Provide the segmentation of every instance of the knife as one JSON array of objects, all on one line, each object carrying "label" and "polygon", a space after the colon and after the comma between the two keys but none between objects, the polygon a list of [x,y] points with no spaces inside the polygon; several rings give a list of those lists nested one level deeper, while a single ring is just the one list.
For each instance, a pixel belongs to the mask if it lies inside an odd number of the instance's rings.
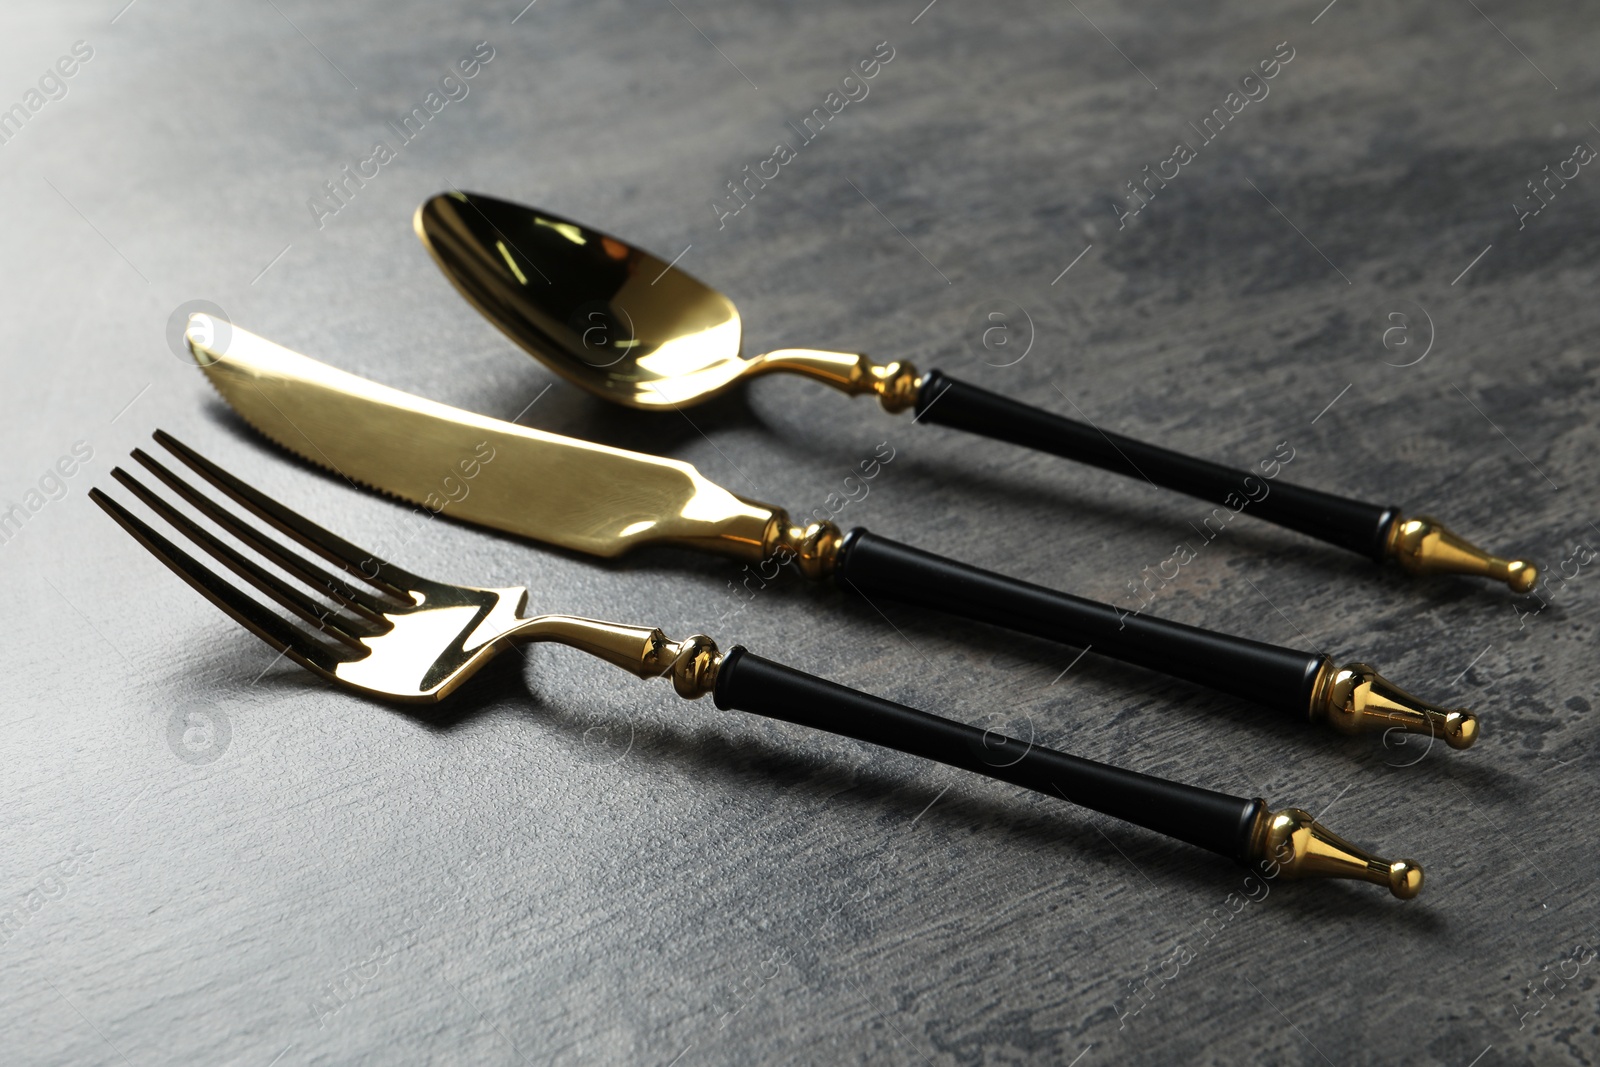
[{"label": "knife", "polygon": [[222,320],[196,313],[186,334],[191,351],[220,396],[254,428],[286,450],[362,485],[462,520],[607,559],[646,545],[673,545],[708,551],[748,562],[792,562],[808,579],[831,579],[870,601],[885,598],[1060,642],[1159,671],[1346,733],[1399,730],[1436,736],[1458,750],[1475,742],[1479,724],[1470,710],[1442,708],[1404,692],[1363,662],[1336,667],[1332,658],[1141,615],[950,560],[857,527],[845,534],[829,521],[798,526],[782,508],[733,494],[681,461],[632,452],[520,426],[411,395],[323,364]]}]

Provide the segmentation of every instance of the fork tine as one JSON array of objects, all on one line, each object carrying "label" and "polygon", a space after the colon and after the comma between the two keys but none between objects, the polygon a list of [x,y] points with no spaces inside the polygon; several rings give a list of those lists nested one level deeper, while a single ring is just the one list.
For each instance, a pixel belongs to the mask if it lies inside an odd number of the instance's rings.
[{"label": "fork tine", "polygon": [[[408,603],[407,589],[419,583],[418,578],[295,513],[222,469],[159,428],[153,434],[154,439],[212,484],[243,506],[288,535],[332,562],[362,575],[363,579],[388,591]],[[375,576],[368,576],[368,569],[375,569]]]},{"label": "fork tine", "polygon": [[87,495],[165,565],[242,626],[291,659],[310,670],[331,680],[337,680],[334,673],[342,660],[306,633],[281,618],[195,560],[96,487]]},{"label": "fork tine", "polygon": [[[358,588],[280,544],[219,505],[140,449],[134,448],[130,454],[170,488],[213,521],[309,586],[325,590],[332,596],[375,623],[382,623],[385,604],[376,596]],[[402,604],[410,602],[410,598],[401,593],[395,599]]]},{"label": "fork tine", "polygon": [[355,651],[363,650],[359,639],[382,631],[363,616],[358,621],[342,617],[334,608],[321,604],[241,554],[180,512],[119,466],[112,469],[112,475],[175,529],[257,589],[306,621],[331,634]]}]

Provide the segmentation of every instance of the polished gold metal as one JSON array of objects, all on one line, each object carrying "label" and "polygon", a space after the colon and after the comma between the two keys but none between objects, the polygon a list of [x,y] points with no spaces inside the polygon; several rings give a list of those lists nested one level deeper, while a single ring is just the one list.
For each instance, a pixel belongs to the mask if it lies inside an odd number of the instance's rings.
[{"label": "polished gold metal", "polygon": [[1539,571],[1531,561],[1504,559],[1482,550],[1459,536],[1438,520],[1427,516],[1411,519],[1399,516],[1391,523],[1385,553],[1410,574],[1461,574],[1484,577],[1503,582],[1516,593],[1527,593],[1537,584]]},{"label": "polished gold metal", "polygon": [[190,319],[187,337],[194,356],[219,394],[258,431],[301,457],[352,480],[433,511],[601,557],[615,557],[643,544],[662,543],[709,550],[745,561],[791,560],[813,580],[831,574],[842,536],[831,521],[796,527],[784,509],[738,496],[709,481],[691,465],[531,429],[420,398],[338,370],[235,326],[199,313]]},{"label": "polished gold metal", "polygon": [[[636,408],[682,407],[701,403],[723,393],[742,380],[770,373],[794,373],[831,386],[849,395],[874,395],[890,413],[913,407],[922,380],[909,362],[875,363],[863,354],[787,348],[747,358],[742,356],[742,322],[732,301],[678,267],[606,234],[549,214],[481,195],[452,192],[433,197],[418,208],[413,221],[417,235],[461,294],[521,347],[574,384],[602,398]],[[546,274],[538,264],[560,263],[557,275]]]},{"label": "polished gold metal", "polygon": [[[296,625],[271,612],[238,585],[219,576],[97,488],[89,496],[166,565],[235,620],[300,665],[330,681],[367,694],[407,702],[427,703],[444,699],[498,653],[514,645],[550,641],[585,652],[642,678],[669,677],[678,694],[692,700],[712,691],[721,659],[715,643],[701,635],[673,643],[658,629],[560,615],[522,616],[529,594],[525,588],[476,588],[435,582],[406,572],[289,511],[159,431],[156,440],[260,523],[241,516],[139,449],[132,456],[171,491],[298,581],[298,585],[257,564],[181,512],[120,466],[112,475],[169,523],[179,534],[308,625]],[[334,574],[282,543],[266,529],[274,529],[338,567]],[[306,595],[305,587],[325,593],[323,599]]]},{"label": "polished gold metal", "polygon": [[1326,657],[1314,683],[1309,713],[1312,722],[1325,722],[1340,732],[1352,734],[1396,730],[1442,738],[1450,748],[1459,749],[1469,748],[1477,740],[1479,725],[1476,716],[1466,709],[1447,709],[1418,698],[1385,679],[1366,663],[1353,663],[1337,669],[1331,657]]},{"label": "polished gold metal", "polygon": [[832,521],[815,522],[803,527],[794,525],[782,509],[775,509],[775,516],[764,537],[765,557],[783,562],[793,562],[805,577],[816,580],[826,577],[833,572],[844,535]]},{"label": "polished gold metal", "polygon": [[749,367],[739,375],[746,378],[777,372],[796,373],[827,384],[851,396],[866,395],[876,396],[885,410],[896,413],[913,407],[923,380],[911,363],[902,361],[878,365],[868,355],[799,349],[782,349],[744,360]]},{"label": "polished gold metal", "polygon": [[1355,879],[1387,887],[1398,899],[1412,899],[1420,893],[1425,879],[1421,867],[1411,860],[1388,861],[1377,857],[1328,830],[1303,809],[1290,808],[1271,813],[1262,800],[1262,809],[1252,830],[1250,860],[1265,876],[1292,879]]},{"label": "polished gold metal", "polygon": [[597,556],[614,557],[640,545],[663,543],[710,550],[754,563],[766,559],[788,533],[790,522],[782,509],[740,497],[711,482],[687,463],[616,449],[489,418],[407,394],[332,368],[228,323],[195,314],[186,335],[196,359],[217,391],[249,424],[285,448],[344,477],[439,513]]}]

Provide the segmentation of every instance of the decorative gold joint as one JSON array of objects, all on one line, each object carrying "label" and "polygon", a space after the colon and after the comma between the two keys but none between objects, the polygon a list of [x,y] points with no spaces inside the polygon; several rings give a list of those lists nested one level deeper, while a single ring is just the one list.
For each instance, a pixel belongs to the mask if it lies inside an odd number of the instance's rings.
[{"label": "decorative gold joint", "polygon": [[714,641],[705,635],[694,635],[681,642],[670,642],[660,630],[655,630],[644,658],[645,671],[658,677],[670,675],[675,692],[686,699],[697,699],[713,691],[723,657]]},{"label": "decorative gold joint", "polygon": [[1531,561],[1503,559],[1484,551],[1457,535],[1437,519],[1425,516],[1413,519],[1397,516],[1391,524],[1385,554],[1410,573],[1418,575],[1452,573],[1485,577],[1504,582],[1516,593],[1526,593],[1536,585],[1539,574],[1538,569]]},{"label": "decorative gold joint", "polygon": [[781,372],[795,373],[829,385],[851,396],[876,395],[886,410],[893,413],[913,407],[923,381],[910,362],[898,361],[882,365],[875,364],[867,354],[806,349],[782,349],[766,353],[750,360],[746,374],[753,375]]},{"label": "decorative gold joint", "polygon": [[1405,900],[1415,898],[1423,888],[1424,876],[1421,867],[1412,860],[1387,861],[1334,834],[1302,809],[1291,808],[1269,813],[1264,801],[1257,801],[1263,805],[1252,832],[1250,861],[1267,877],[1345,879],[1359,880],[1387,887],[1395,897]]},{"label": "decorative gold joint", "polygon": [[1366,663],[1353,663],[1338,669],[1329,657],[1324,662],[1314,685],[1309,718],[1314,722],[1325,721],[1336,730],[1351,734],[1394,729],[1442,738],[1452,749],[1469,748],[1477,740],[1479,725],[1476,716],[1467,709],[1447,709],[1417,698],[1385,679]]},{"label": "decorative gold joint", "polygon": [[763,558],[776,560],[779,564],[794,562],[804,576],[814,581],[828,576],[833,572],[843,536],[838,527],[830,521],[813,522],[804,527],[794,525],[785,511],[776,509],[763,537]]},{"label": "decorative gold joint", "polygon": [[[695,635],[682,642],[673,642],[658,628],[613,623],[576,617],[551,615],[522,620],[513,634],[520,641],[553,641],[592,655],[645,679],[669,675],[677,692],[685,698],[695,699],[713,690],[722,657],[714,641],[703,635]],[[526,590],[514,589],[500,592],[516,593],[525,598]]]},{"label": "decorative gold joint", "polygon": [[866,370],[874,393],[879,399],[881,405],[887,412],[896,413],[909,409],[915,405],[923,380],[911,362],[897,361],[884,365],[866,364]]}]

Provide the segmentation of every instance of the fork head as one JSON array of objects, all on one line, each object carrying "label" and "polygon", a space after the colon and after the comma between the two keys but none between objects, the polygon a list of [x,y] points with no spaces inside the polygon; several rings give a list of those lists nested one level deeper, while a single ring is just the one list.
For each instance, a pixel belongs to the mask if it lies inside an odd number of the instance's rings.
[{"label": "fork head", "polygon": [[[204,523],[119,466],[111,474],[187,542],[223,565],[238,581],[222,577],[97,487],[89,496],[156,557],[241,625],[305,668],[336,684],[388,699],[427,703],[444,699],[500,651],[524,641],[551,640],[579,648],[643,677],[670,675],[679,693],[692,698],[710,691],[720,659],[714,644],[699,635],[681,643],[670,642],[659,630],[556,615],[522,618],[528,594],[526,588],[481,588],[440,583],[406,572],[307,520],[233,476],[159,429],[154,440],[235,507],[228,507],[139,448],[132,457]],[[285,538],[321,558],[319,563],[283,543]],[[252,593],[266,597],[290,617],[272,610]]]}]

